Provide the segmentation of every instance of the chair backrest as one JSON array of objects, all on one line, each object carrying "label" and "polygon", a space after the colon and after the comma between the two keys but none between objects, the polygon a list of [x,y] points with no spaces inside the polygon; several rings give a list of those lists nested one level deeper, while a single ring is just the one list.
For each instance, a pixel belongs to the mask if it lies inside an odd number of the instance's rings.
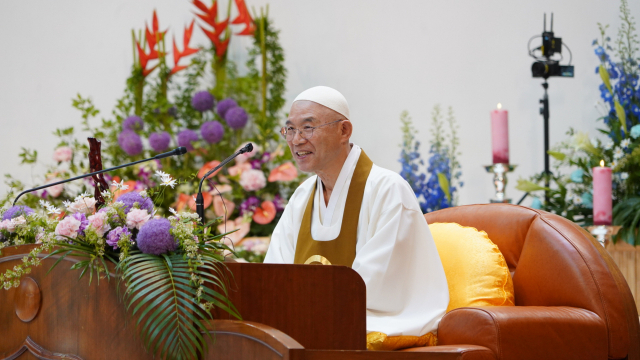
[{"label": "chair backrest", "polygon": [[620,271],[606,251],[588,232],[569,220],[546,212],[509,204],[481,204],[455,207],[426,214],[427,223],[453,222],[485,231],[502,252],[513,275],[516,306],[570,306],[589,310],[599,315],[607,325],[609,349],[609,359],[625,358],[628,354],[630,359],[640,359],[640,325],[634,300],[629,288]]}]

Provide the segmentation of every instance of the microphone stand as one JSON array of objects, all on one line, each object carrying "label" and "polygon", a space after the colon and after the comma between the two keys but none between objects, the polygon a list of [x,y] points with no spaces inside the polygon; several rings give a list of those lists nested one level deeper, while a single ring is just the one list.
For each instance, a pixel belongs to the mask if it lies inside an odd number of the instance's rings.
[{"label": "microphone stand", "polygon": [[77,176],[69,179],[59,181],[23,191],[16,197],[13,203],[14,207],[21,195],[31,192],[57,185],[92,176],[115,170],[148,161],[161,159],[166,157],[173,156],[179,156],[185,154],[187,151],[185,147],[178,147],[172,151],[160,154],[153,157],[133,162],[94,172]]},{"label": "microphone stand", "polygon": [[252,143],[249,143],[224,160],[217,166],[205,174],[202,178],[199,184],[198,191],[195,202],[196,206],[196,213],[199,215],[201,224],[204,225],[204,219],[205,221],[204,212],[204,199],[202,193],[202,185],[206,178],[224,166],[239,155],[244,153],[253,151],[253,147]]}]

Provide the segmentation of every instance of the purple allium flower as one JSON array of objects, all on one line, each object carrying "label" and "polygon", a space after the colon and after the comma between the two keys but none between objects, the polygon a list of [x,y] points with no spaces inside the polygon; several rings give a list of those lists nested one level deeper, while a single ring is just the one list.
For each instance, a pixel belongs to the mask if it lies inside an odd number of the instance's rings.
[{"label": "purple allium flower", "polygon": [[178,135],[178,146],[185,147],[190,151],[194,150],[192,143],[192,142],[197,141],[198,141],[198,136],[196,132],[192,130],[188,129],[186,129],[181,131]]},{"label": "purple allium flower", "polygon": [[139,208],[147,210],[148,214],[153,214],[154,209],[152,200],[149,198],[141,196],[137,191],[133,191],[128,193],[122,195],[122,196],[118,197],[117,202],[122,202],[124,205],[123,210],[126,215],[129,212],[136,202],[139,204]]},{"label": "purple allium flower", "polygon": [[251,196],[241,203],[239,211],[241,216],[248,212],[254,212],[256,208],[260,206],[261,205],[261,201],[255,196]]},{"label": "purple allium flower", "polygon": [[273,202],[276,208],[276,211],[279,212],[284,210],[286,204],[285,200],[280,194],[276,194],[274,198]]},{"label": "purple allium flower", "polygon": [[123,235],[127,235],[131,236],[131,233],[127,227],[119,226],[121,227],[117,227],[109,232],[107,236],[106,243],[116,249],[118,248],[117,244]]},{"label": "purple allium flower", "polygon": [[137,155],[141,153],[143,148],[142,143],[140,136],[131,130],[125,130],[118,135],[118,143],[123,150],[129,155],[132,156]]},{"label": "purple allium flower", "polygon": [[164,132],[152,133],[149,137],[149,143],[152,149],[156,152],[161,152],[166,150],[169,146],[171,140],[171,136],[167,132],[163,131]]},{"label": "purple allium flower", "polygon": [[177,247],[176,239],[170,234],[171,224],[169,220],[164,218],[160,218],[158,219],[152,219],[142,226],[137,236],[137,244],[139,249],[144,253],[158,255],[166,253],[170,251],[175,251]]},{"label": "purple allium flower", "polygon": [[242,128],[246,125],[248,120],[248,116],[246,112],[243,108],[239,107],[234,107],[236,108],[229,109],[226,113],[225,119],[228,125],[232,128],[237,130]]},{"label": "purple allium flower", "polygon": [[22,215],[26,216],[32,213],[35,213],[33,209],[27,206],[23,205],[16,205],[18,206],[13,206],[8,209],[3,215],[2,220],[9,220],[19,216]]},{"label": "purple allium flower", "polygon": [[75,213],[72,215],[70,215],[81,223],[79,228],[78,229],[78,234],[80,235],[84,235],[84,231],[87,227],[89,224],[89,222],[84,213]]},{"label": "purple allium flower", "polygon": [[128,130],[135,131],[142,130],[144,125],[143,121],[139,116],[133,115],[128,117],[123,121],[123,130]]},{"label": "purple allium flower", "polygon": [[212,144],[217,143],[222,140],[224,133],[224,128],[222,124],[217,121],[210,121],[203,123],[200,129],[200,132],[204,140]]},{"label": "purple allium flower", "polygon": [[232,98],[228,98],[223,100],[218,103],[216,109],[218,114],[224,119],[227,111],[238,106],[235,100],[231,99]]},{"label": "purple allium flower", "polygon": [[215,98],[210,92],[206,91],[200,91],[195,94],[192,99],[192,104],[193,108],[200,112],[204,112],[212,109],[214,105]]}]

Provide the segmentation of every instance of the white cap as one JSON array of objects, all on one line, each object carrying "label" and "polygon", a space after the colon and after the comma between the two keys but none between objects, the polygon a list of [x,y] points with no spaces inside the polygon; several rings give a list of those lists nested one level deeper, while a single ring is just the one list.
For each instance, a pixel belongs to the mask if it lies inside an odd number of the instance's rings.
[{"label": "white cap", "polygon": [[348,121],[350,117],[348,104],[344,96],[336,90],[332,88],[324,86],[317,86],[306,90],[299,94],[294,100],[294,102],[301,100],[311,101],[319,104],[331,109],[343,115]]}]

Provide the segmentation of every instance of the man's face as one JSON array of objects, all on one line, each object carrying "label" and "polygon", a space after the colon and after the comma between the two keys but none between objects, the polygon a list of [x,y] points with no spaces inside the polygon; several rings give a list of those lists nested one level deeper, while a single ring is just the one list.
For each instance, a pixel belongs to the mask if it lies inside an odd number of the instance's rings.
[{"label": "man's face", "polygon": [[[349,136],[345,136],[341,126],[342,122],[336,122],[336,123],[320,127],[313,130],[313,135],[308,139],[304,139],[300,132],[296,132],[295,136],[291,139],[286,141],[297,164],[301,171],[306,172],[314,172],[321,171],[328,168],[339,156],[344,142],[348,142]],[[288,119],[284,127],[302,130],[344,119],[344,116],[330,109],[311,101],[296,101],[292,106]]]}]

